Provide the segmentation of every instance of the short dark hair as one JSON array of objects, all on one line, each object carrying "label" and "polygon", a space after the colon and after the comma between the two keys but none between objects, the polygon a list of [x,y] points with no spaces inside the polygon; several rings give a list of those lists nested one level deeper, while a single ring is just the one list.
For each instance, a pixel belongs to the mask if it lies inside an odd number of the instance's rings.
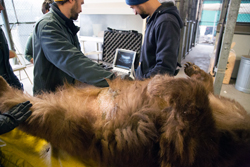
[{"label": "short dark hair", "polygon": [[49,12],[50,6],[54,1],[52,0],[45,0],[42,5],[42,13],[45,14],[48,9]]}]

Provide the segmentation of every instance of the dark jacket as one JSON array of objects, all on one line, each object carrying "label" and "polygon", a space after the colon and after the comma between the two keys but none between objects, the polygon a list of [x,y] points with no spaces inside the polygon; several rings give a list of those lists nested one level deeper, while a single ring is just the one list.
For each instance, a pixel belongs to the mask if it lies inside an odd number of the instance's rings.
[{"label": "dark jacket", "polygon": [[143,46],[142,46],[139,65],[136,71],[136,78],[142,80],[145,78],[149,78],[157,74],[164,74],[166,73],[170,75],[174,75],[176,69],[178,56],[178,52],[180,40],[180,29],[184,26],[178,12],[177,7],[173,6],[168,7],[164,2],[154,13],[151,17],[147,18],[147,24],[146,29]]},{"label": "dark jacket", "polygon": [[7,81],[10,86],[23,90],[23,88],[22,84],[14,73],[12,68],[9,62],[9,49],[8,44],[3,31],[1,27],[0,28],[0,75]]},{"label": "dark jacket", "polygon": [[25,56],[25,59],[29,61],[30,63],[30,61],[33,57],[32,42],[32,33],[31,33],[27,40],[27,42],[25,48],[25,54],[24,52]]},{"label": "dark jacket", "polygon": [[37,22],[34,29],[33,36],[33,42],[34,46],[33,50],[34,66],[34,86],[33,90],[34,94],[40,93],[42,91],[55,91],[57,87],[63,85],[65,81],[71,84],[77,80],[89,84],[101,87],[105,87],[109,86],[105,78],[111,78],[114,74],[104,69],[99,65],[88,58],[81,52],[78,38],[76,34],[80,29],[74,25],[73,21],[65,17],[60,11],[55,2],[54,4],[53,2],[50,12],[43,16],[41,20]]}]

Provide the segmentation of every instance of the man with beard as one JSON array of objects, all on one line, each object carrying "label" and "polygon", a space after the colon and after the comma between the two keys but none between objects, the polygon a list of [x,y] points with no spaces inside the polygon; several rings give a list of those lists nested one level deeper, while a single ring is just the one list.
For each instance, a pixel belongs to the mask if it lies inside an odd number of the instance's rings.
[{"label": "man with beard", "polygon": [[143,19],[147,18],[147,22],[143,45],[141,51],[139,66],[136,70],[136,78],[140,80],[151,77],[157,74],[164,74],[175,75],[175,71],[177,66],[178,53],[180,40],[180,30],[183,26],[183,24],[178,11],[173,2],[163,2],[162,4],[157,0],[126,0],[126,2],[133,10],[136,15],[139,14]]},{"label": "man with beard", "polygon": [[66,82],[72,85],[77,80],[81,82],[101,87],[105,87],[109,86],[105,78],[113,78],[114,74],[104,69],[99,65],[88,58],[81,52],[77,33],[80,28],[74,25],[73,20],[77,20],[78,16],[81,11],[81,5],[84,4],[84,0],[54,0],[51,6],[50,12],[43,16],[36,24],[33,34],[34,78],[34,86],[33,91],[34,95],[46,91],[55,91],[57,87],[62,85]]}]

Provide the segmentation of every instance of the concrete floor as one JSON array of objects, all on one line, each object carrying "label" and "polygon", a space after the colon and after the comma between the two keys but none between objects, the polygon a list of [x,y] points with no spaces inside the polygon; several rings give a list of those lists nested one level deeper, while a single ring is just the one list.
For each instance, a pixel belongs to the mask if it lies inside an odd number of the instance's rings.
[{"label": "concrete floor", "polygon": [[[182,64],[185,64],[185,62],[190,62],[194,63],[199,66],[199,67],[205,71],[208,71],[209,66],[210,62],[210,55],[212,54],[214,47],[213,45],[205,44],[199,44],[192,48],[192,49],[186,57],[186,58],[182,60]],[[237,101],[246,109],[249,114],[250,112],[250,94],[238,91],[239,90],[235,89],[235,85],[234,83],[230,84],[224,84],[222,85],[222,89],[220,95],[226,97],[233,99]],[[24,89],[28,94],[33,95],[32,91],[33,87],[33,86],[28,79],[25,73],[21,71],[21,81],[24,85]],[[33,65],[28,65],[26,69],[27,72],[33,83]],[[178,73],[177,77],[187,77],[184,73],[184,72],[183,68],[181,68],[179,73]],[[16,76],[20,73],[16,72]]]}]

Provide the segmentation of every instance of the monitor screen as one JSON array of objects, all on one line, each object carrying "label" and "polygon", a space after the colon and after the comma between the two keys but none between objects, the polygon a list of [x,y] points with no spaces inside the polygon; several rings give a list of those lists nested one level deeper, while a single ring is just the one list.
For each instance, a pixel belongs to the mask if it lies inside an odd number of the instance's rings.
[{"label": "monitor screen", "polygon": [[117,49],[116,54],[114,65],[115,67],[119,67],[127,69],[131,69],[133,62],[134,64],[135,55],[136,57],[136,52],[134,51],[129,50]]}]

